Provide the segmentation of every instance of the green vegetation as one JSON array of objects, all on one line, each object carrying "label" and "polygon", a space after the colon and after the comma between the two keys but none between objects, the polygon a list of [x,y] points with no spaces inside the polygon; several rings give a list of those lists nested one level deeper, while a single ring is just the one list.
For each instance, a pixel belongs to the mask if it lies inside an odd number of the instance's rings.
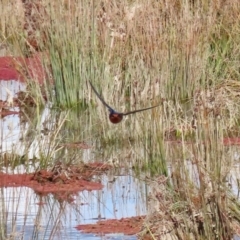
[{"label": "green vegetation", "polygon": [[[239,137],[240,101],[240,73],[239,69],[240,51],[240,15],[239,0],[225,1],[158,1],[154,0],[124,1],[58,1],[43,0],[32,7],[36,14],[25,16],[20,7],[18,14],[9,16],[8,8],[1,8],[0,41],[6,45],[10,54],[25,56],[31,56],[39,52],[44,53],[42,60],[46,73],[43,85],[30,85],[29,89],[37,107],[36,114],[40,119],[42,106],[46,96],[52,108],[68,111],[68,115],[53,121],[57,126],[52,133],[49,151],[42,151],[43,159],[40,166],[44,168],[60,157],[66,162],[72,162],[76,158],[74,154],[67,158],[66,153],[59,148],[59,143],[89,140],[96,144],[96,148],[130,149],[132,159],[119,157],[124,164],[131,166],[140,176],[143,172],[153,179],[165,176],[166,180],[155,186],[152,181],[155,200],[158,204],[157,217],[150,212],[146,224],[146,231],[141,234],[149,233],[154,240],[169,234],[174,239],[231,239],[240,224],[239,201],[228,186],[228,181],[235,163],[233,157],[229,156],[228,147],[224,145],[224,137]],[[129,116],[120,125],[112,125],[108,122],[105,109],[91,90],[88,84],[89,78],[109,104],[122,112],[132,109],[160,104],[159,108]],[[2,0],[2,4],[12,6],[6,1]],[[165,228],[155,231],[160,225]],[[26,74],[30,84],[32,79]],[[37,126],[31,118],[30,123]]]}]

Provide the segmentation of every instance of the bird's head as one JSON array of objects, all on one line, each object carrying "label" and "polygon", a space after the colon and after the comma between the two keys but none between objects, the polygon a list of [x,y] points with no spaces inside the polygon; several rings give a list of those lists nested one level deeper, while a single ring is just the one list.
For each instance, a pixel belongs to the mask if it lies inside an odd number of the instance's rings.
[{"label": "bird's head", "polygon": [[112,113],[111,111],[109,115],[109,119],[112,123],[116,124],[122,121],[123,117],[123,114],[122,113],[118,113],[114,111],[112,111]]}]

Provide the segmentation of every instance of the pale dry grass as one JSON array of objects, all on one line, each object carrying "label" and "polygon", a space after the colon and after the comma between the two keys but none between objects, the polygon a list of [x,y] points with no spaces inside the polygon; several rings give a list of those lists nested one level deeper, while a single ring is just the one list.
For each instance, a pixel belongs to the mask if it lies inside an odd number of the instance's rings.
[{"label": "pale dry grass", "polygon": [[[167,188],[163,189],[169,201],[162,203],[161,212],[166,213],[171,207],[175,210],[167,215],[172,223],[162,231],[173,229],[175,235],[180,239],[207,239],[230,239],[234,230],[231,224],[238,222],[231,222],[228,210],[238,205],[229,192],[225,181],[233,162],[226,160],[223,149],[223,137],[227,135],[239,135],[238,131],[240,114],[239,107],[239,75],[240,8],[238,0],[194,1],[156,1],[152,0],[124,1],[58,1],[43,0],[40,5],[34,5],[28,16],[24,15],[24,21],[21,6],[18,14],[11,16],[11,21],[7,22],[8,10],[1,12],[1,41],[24,55],[33,53],[40,50],[49,53],[48,65],[52,66],[48,76],[55,80],[54,92],[48,89],[51,101],[64,108],[72,108],[79,102],[86,104],[91,111],[92,117],[91,122],[96,122],[93,129],[114,145],[118,136],[118,143],[133,138],[145,153],[145,162],[138,163],[155,173],[168,175],[167,163],[171,165],[172,177]],[[160,104],[159,108],[127,118],[121,125],[113,129],[107,121],[105,108],[98,104],[92,106],[91,101],[96,101],[86,83],[90,79],[109,104],[121,111]],[[181,140],[181,146],[177,156],[172,157],[170,147],[165,143],[166,139]],[[186,165],[186,157],[196,167],[198,186],[191,180]],[[185,139],[191,140],[191,148],[186,145]],[[37,32],[36,36],[30,34],[29,29]],[[155,227],[149,221],[147,228]]]}]

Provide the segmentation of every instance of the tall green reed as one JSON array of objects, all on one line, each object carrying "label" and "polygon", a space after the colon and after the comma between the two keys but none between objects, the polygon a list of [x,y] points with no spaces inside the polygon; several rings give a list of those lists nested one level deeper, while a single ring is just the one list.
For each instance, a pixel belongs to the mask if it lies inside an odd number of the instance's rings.
[{"label": "tall green reed", "polygon": [[[230,216],[226,212],[238,206],[238,202],[233,199],[225,180],[233,163],[228,161],[224,151],[223,136],[230,134],[238,134],[236,127],[239,123],[239,109],[238,105],[239,91],[239,9],[237,0],[227,4],[221,2],[197,1],[184,2],[180,1],[160,2],[153,1],[127,2],[108,1],[96,2],[84,1],[67,5],[47,1],[47,18],[42,32],[46,35],[46,41],[42,45],[48,56],[46,63],[50,64],[49,78],[55,82],[46,85],[51,102],[57,106],[73,109],[80,104],[79,114],[84,113],[81,106],[88,104],[91,116],[92,134],[104,144],[116,146],[127,142],[138,154],[142,151],[144,156],[139,157],[140,170],[148,169],[151,175],[163,174],[169,177],[167,190],[172,197],[172,218],[177,214],[186,227],[178,228],[173,232],[184,239],[190,238],[194,234],[195,239],[229,239],[231,235]],[[160,107],[150,111],[127,117],[120,125],[115,126],[108,122],[106,108],[99,103],[86,83],[89,78],[109,104],[122,111],[153,105],[160,103]],[[172,151],[172,145],[167,141],[181,140],[176,152]],[[189,164],[194,167],[195,178],[193,180]],[[79,128],[84,128],[87,123],[83,123]],[[189,215],[192,221],[194,226],[188,221]],[[185,140],[191,140],[190,147]],[[233,212],[234,217],[239,212]]]}]

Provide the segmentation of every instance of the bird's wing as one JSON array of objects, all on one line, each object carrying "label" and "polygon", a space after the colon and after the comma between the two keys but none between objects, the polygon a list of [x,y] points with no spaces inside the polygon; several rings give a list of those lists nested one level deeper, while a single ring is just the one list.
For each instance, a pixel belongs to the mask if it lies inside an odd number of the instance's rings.
[{"label": "bird's wing", "polygon": [[154,106],[142,109],[131,111],[126,113],[122,113],[123,115],[127,115],[132,114],[134,113],[143,111],[151,109],[159,106],[160,105],[155,105],[157,106]]},{"label": "bird's wing", "polygon": [[90,81],[89,79],[89,81],[90,85],[93,90],[102,103],[111,111],[115,112],[114,109],[107,104],[96,90]]}]

